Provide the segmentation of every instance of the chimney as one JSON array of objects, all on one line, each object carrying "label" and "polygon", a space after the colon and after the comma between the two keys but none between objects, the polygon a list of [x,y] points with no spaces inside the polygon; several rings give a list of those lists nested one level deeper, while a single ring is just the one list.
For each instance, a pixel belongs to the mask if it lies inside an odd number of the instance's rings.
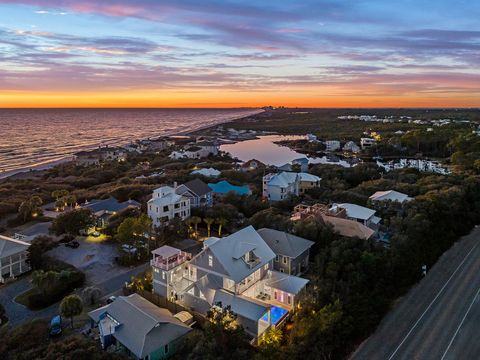
[{"label": "chimney", "polygon": [[176,181],[175,181],[173,185],[174,190],[176,190],[178,185]]}]

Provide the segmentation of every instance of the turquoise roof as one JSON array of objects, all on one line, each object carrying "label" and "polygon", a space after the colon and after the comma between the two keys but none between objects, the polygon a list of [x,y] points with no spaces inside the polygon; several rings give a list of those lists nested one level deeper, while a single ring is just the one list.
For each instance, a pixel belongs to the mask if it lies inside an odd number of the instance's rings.
[{"label": "turquoise roof", "polygon": [[209,183],[208,186],[212,189],[214,193],[225,194],[231,191],[232,191],[240,195],[249,195],[251,192],[248,186],[236,186],[231,184],[227,181],[224,180],[217,183]]}]

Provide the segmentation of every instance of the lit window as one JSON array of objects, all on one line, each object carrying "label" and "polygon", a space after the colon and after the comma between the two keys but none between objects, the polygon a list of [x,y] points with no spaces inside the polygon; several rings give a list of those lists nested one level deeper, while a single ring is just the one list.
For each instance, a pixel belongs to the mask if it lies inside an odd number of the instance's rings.
[{"label": "lit window", "polygon": [[208,264],[211,268],[213,265],[213,258],[210,254],[208,257]]},{"label": "lit window", "polygon": [[162,279],[165,280],[165,273],[166,272],[162,271]]}]

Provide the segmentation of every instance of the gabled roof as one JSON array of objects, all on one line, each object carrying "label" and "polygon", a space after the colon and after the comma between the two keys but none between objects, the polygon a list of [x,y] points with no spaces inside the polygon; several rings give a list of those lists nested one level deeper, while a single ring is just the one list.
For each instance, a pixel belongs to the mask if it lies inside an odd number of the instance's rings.
[{"label": "gabled roof", "polygon": [[265,166],[265,164],[260,161],[256,159],[250,159],[242,164],[241,167],[245,168],[249,168],[252,164],[254,162],[256,162],[257,166]]},{"label": "gabled roof", "polygon": [[0,236],[0,259],[9,256],[17,254],[26,250],[30,245],[30,244],[26,242],[1,235]]},{"label": "gabled roof", "polygon": [[348,203],[343,203],[339,204],[333,204],[332,209],[334,209],[338,207],[345,209],[347,213],[347,217],[363,220],[366,220],[370,218],[374,215],[376,211],[365,207],[354,204]]},{"label": "gabled roof", "polygon": [[387,200],[400,202],[401,203],[412,200],[408,195],[394,190],[390,190],[386,191],[378,191],[369,197],[370,200],[375,201],[387,201]]},{"label": "gabled roof", "polygon": [[[213,242],[195,257],[191,261],[192,265],[197,265],[197,260],[204,252],[209,251],[213,256],[221,265],[227,277],[238,283],[275,258],[275,253],[271,250],[267,244],[251,225],[242,230]],[[251,268],[242,258],[246,253],[252,251],[259,258],[259,262]]]},{"label": "gabled roof", "polygon": [[195,195],[199,196],[203,196],[213,191],[212,190],[206,183],[205,183],[201,180],[197,178],[198,179],[191,180],[180,186],[176,189],[177,194],[184,195],[185,191],[189,190]]},{"label": "gabled roof", "polygon": [[285,171],[278,174],[271,176],[268,182],[268,186],[274,186],[287,187],[298,180],[303,181],[307,181],[316,182],[321,180],[321,178],[317,176],[307,173],[302,172],[298,173]]},{"label": "gabled roof", "polygon": [[123,202],[119,202],[118,200],[113,197],[109,197],[109,198],[101,200],[102,199],[93,199],[88,203],[82,206],[82,208],[86,208],[90,209],[95,213],[102,211],[113,212],[117,212],[125,209],[131,206],[140,208],[141,204],[134,200],[128,200]]},{"label": "gabled roof", "polygon": [[309,280],[299,277],[283,273],[276,271],[269,271],[266,281],[265,285],[269,286],[276,289],[292,294],[296,295],[305,287]]},{"label": "gabled roof", "polygon": [[168,309],[158,307],[137,294],[133,294],[129,296],[120,296],[112,303],[89,313],[89,315],[96,323],[107,315],[120,324],[116,326],[113,336],[133,353],[138,358],[143,358],[167,344],[191,331],[191,328],[172,315]]},{"label": "gabled roof", "polygon": [[194,285],[203,295],[208,303],[213,306],[216,291],[223,288],[223,283],[219,281],[217,276],[209,273],[205,275],[195,282]]},{"label": "gabled roof", "polygon": [[357,221],[338,217],[331,216],[327,216],[322,214],[322,218],[325,223],[332,225],[334,231],[338,232],[341,235],[347,237],[357,237],[366,240],[370,238],[375,232],[368,227]]},{"label": "gabled roof", "polygon": [[222,173],[218,170],[213,168],[203,168],[201,169],[195,170],[190,174],[195,174],[202,175],[208,177],[216,177],[220,175]]},{"label": "gabled roof", "polygon": [[317,176],[307,173],[306,173],[303,172],[298,174],[302,182],[303,181],[307,181],[316,182],[321,180],[321,178]]},{"label": "gabled roof", "polygon": [[167,205],[176,203],[180,201],[184,198],[182,195],[180,195],[173,193],[169,193],[161,197],[157,197],[149,200],[148,202],[149,204],[153,204],[160,207],[161,206],[165,206]]},{"label": "gabled roof", "polygon": [[258,229],[258,233],[272,250],[275,254],[280,255],[287,256],[292,258],[296,258],[307,250],[314,245],[314,242],[308,240],[288,233],[272,229],[266,228]]}]

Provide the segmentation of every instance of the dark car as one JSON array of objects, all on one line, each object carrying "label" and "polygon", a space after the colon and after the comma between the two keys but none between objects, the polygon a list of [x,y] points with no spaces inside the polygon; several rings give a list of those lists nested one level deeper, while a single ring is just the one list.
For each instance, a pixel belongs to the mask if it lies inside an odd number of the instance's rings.
[{"label": "dark car", "polygon": [[65,243],[66,248],[67,247],[74,248],[78,248],[80,245],[78,241],[70,241],[72,242]]}]

